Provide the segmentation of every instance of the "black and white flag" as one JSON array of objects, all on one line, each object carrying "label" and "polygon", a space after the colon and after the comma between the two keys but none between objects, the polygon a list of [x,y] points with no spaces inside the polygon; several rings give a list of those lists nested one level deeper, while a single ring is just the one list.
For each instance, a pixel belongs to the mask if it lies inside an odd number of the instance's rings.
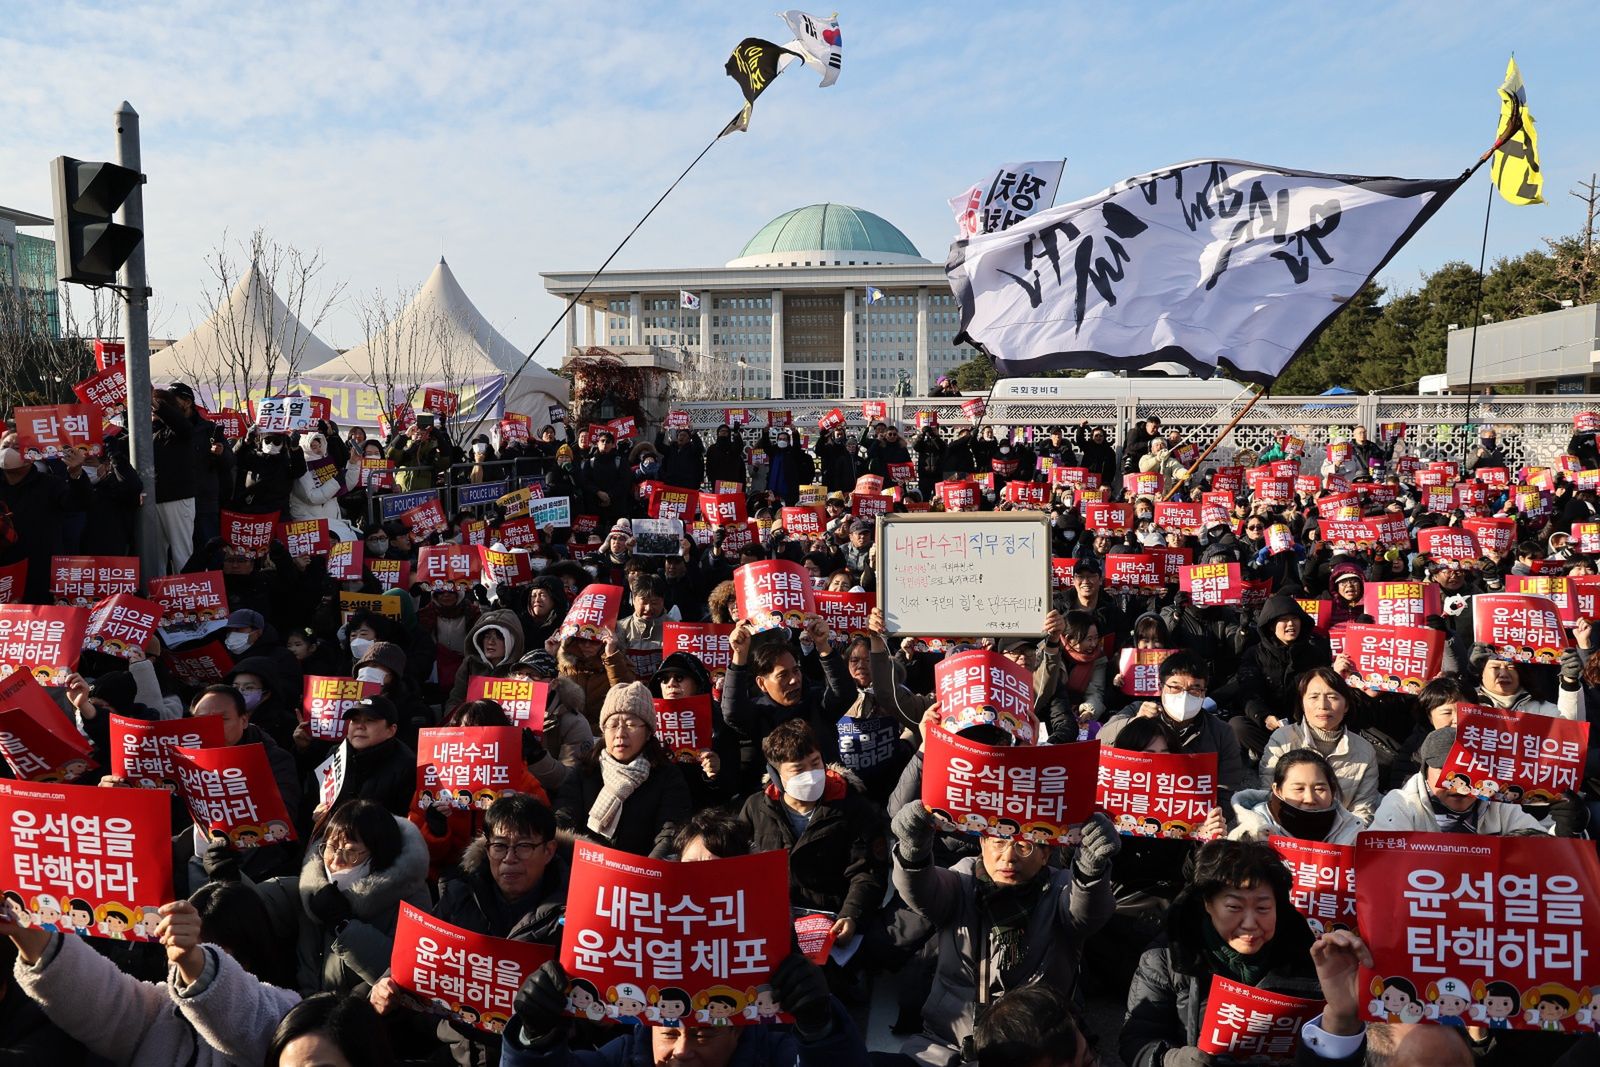
[{"label": "black and white flag", "polygon": [[1088,198],[1050,209],[1002,231],[958,240],[951,247],[946,271],[961,308],[961,339],[990,353],[1002,377],[1060,369],[1136,370],[1158,362],[1178,362],[1201,376],[1222,372],[1242,380],[1269,385],[1466,179],[1423,180],[1311,173],[1230,160],[1197,160],[1129,179]]},{"label": "black and white flag", "polygon": [[787,10],[780,15],[796,38],[786,46],[801,53],[806,64],[821,73],[820,87],[829,87],[836,81],[842,67],[842,35],[837,17],[821,18],[796,10]]},{"label": "black and white flag", "polygon": [[1065,164],[1064,160],[1002,164],[986,181],[975,184],[962,194],[949,200],[958,228],[958,237],[969,237],[1008,228],[1051,206],[1058,190]]}]

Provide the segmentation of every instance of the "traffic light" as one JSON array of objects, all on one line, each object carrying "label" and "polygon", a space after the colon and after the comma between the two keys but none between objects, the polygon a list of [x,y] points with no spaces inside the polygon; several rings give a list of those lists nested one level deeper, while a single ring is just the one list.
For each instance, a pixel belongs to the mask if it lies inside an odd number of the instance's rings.
[{"label": "traffic light", "polygon": [[142,230],[114,222],[115,213],[142,182],[143,176],[136,171],[107,162],[82,161],[63,156],[52,159],[51,170],[58,272],[62,281],[109,285],[117,283],[117,272],[142,240]]}]

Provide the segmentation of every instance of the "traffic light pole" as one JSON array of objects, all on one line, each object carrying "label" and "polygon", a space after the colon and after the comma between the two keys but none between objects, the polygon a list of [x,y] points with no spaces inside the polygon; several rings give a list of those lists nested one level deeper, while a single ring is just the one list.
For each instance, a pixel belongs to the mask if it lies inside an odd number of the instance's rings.
[{"label": "traffic light pole", "polygon": [[[144,579],[166,575],[166,559],[156,554],[160,538],[156,501],[156,475],[153,452],[152,390],[148,328],[148,297],[144,242],[140,241],[121,269],[119,280],[125,304],[125,327],[127,404],[126,427],[130,441],[130,462],[139,475],[143,486],[143,502],[139,510],[138,543]],[[142,174],[138,114],[126,100],[115,113],[119,165]],[[118,221],[143,232],[142,187],[136,187],[118,211]],[[189,546],[175,546],[179,557],[187,555]]]}]

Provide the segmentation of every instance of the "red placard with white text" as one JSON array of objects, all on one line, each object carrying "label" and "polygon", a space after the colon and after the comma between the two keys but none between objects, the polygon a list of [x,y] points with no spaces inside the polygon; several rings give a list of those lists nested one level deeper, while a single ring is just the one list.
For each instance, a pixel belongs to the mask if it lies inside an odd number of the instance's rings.
[{"label": "red placard with white text", "polygon": [[184,799],[194,820],[214,842],[225,835],[232,847],[242,849],[295,840],[295,832],[279,790],[263,744],[255,743],[212,748],[174,748],[170,754]]},{"label": "red placard with white text", "polygon": [[714,526],[743,523],[747,520],[746,500],[743,495],[737,493],[723,494],[699,492],[698,504],[701,517]]},{"label": "red placard with white text", "polygon": [[1166,579],[1161,559],[1150,553],[1113,552],[1104,558],[1104,579],[1106,587],[1112,592],[1139,595],[1154,595],[1165,591]]},{"label": "red placard with white text", "polygon": [[361,581],[365,558],[364,542],[360,540],[335,542],[329,546],[326,563],[328,576],[335,581]]},{"label": "red placard with white text", "polygon": [[783,1021],[767,985],[775,968],[789,953],[793,933],[788,894],[772,890],[788,884],[788,854],[780,850],[696,863],[678,863],[644,858],[579,840],[574,846],[560,961],[569,978],[569,1012],[583,1017],[650,1025],[720,1026]]},{"label": "red placard with white text", "polygon": [[1296,598],[1297,603],[1312,621],[1313,629],[1320,633],[1326,634],[1331,622],[1333,604],[1331,600],[1323,598]]},{"label": "red placard with white text", "polygon": [[1457,737],[1441,771],[1440,784],[1456,793],[1491,800],[1518,803],[1551,803],[1579,787],[1584,771],[1590,724],[1472,704],[1457,704],[1456,725]]},{"label": "red placard with white text", "polygon": [[1072,587],[1073,575],[1077,561],[1075,557],[1052,557],[1051,562],[1052,590],[1058,591]]},{"label": "red placard with white text", "polygon": [[169,650],[165,655],[165,659],[174,676],[188,686],[202,686],[221,681],[233,669],[233,659],[228,653],[222,641],[214,639],[200,646],[179,651]]},{"label": "red placard with white text", "polygon": [[1120,536],[1126,533],[1133,523],[1132,505],[1125,503],[1085,503],[1083,507],[1084,527],[1094,533],[1104,533],[1114,536]]},{"label": "red placard with white text", "polygon": [[75,778],[96,766],[90,754],[91,744],[29,672],[17,671],[0,681],[0,727],[0,753],[18,778],[35,781],[60,781]]},{"label": "red placard with white text", "polygon": [[805,506],[789,507],[781,508],[781,518],[783,529],[793,536],[804,537],[819,537],[823,535],[825,524],[824,509],[820,506]]},{"label": "red placard with white text", "polygon": [[525,979],[556,956],[556,947],[517,940],[504,939],[466,930],[436,918],[402,900],[395,929],[391,957],[391,976],[397,985],[443,1009],[451,1019],[486,1032],[500,1034],[512,1017],[514,998]]},{"label": "red placard with white text", "polygon": [[326,741],[337,740],[345,737],[346,725],[343,716],[348,707],[381,692],[382,684],[375,682],[364,682],[348,677],[309,675],[304,677],[302,707],[312,738]]},{"label": "red placard with white text", "polygon": [[1442,631],[1419,627],[1349,623],[1344,626],[1343,652],[1352,662],[1351,675],[1369,688],[1381,691],[1415,694],[1440,673],[1446,637]]},{"label": "red placard with white text", "polygon": [[655,698],[653,704],[657,718],[656,736],[674,758],[688,762],[698,762],[702,754],[710,750],[712,743],[712,722],[711,693],[673,699]]},{"label": "red placard with white text", "polygon": [[111,774],[141,788],[178,787],[178,778],[171,754],[176,747],[201,748],[220,747],[225,744],[223,720],[217,715],[195,716],[172,720],[149,721],[127,718],[110,712],[108,720]]},{"label": "red placard with white text", "polygon": [[1050,497],[1050,488],[1047,484],[1039,482],[1008,481],[1003,490],[1003,499],[1018,508],[1025,509],[1043,509],[1048,505]]},{"label": "red placard with white text", "polygon": [[542,734],[548,698],[549,681],[514,678],[500,678],[485,676],[473,676],[469,678],[465,700],[491,700],[499,703],[513,725],[528,728]]},{"label": "red placard with white text", "polygon": [[89,611],[84,607],[0,604],[0,679],[17,670],[27,670],[44,685],[65,685],[67,678],[76,668],[89,618]]},{"label": "red placard with white text", "polygon": [[109,418],[117,409],[125,406],[127,393],[125,364],[120,362],[112,365],[73,386],[73,391],[83,404],[92,406],[105,418]]},{"label": "red placard with white text", "polygon": [[934,666],[935,693],[940,713],[940,727],[954,733],[976,725],[997,725],[1022,743],[1033,743],[1040,727],[1033,710],[1034,689],[1031,673],[999,653],[984,649],[974,649],[943,658]]},{"label": "red placard with white text", "polygon": [[1595,930],[1600,929],[1600,861],[1591,842],[1569,838],[1414,832],[1366,832],[1356,846],[1358,924],[1375,962],[1359,972],[1364,1018],[1376,1022],[1429,1022],[1576,1033],[1590,988],[1600,983],[1600,958],[1590,944]]},{"label": "red placard with white text", "polygon": [[1366,582],[1363,588],[1363,609],[1377,624],[1384,625],[1419,627],[1425,625],[1427,616],[1440,614],[1442,610],[1439,586],[1431,582],[1400,581],[1396,582]]},{"label": "red placard with white text", "polygon": [[73,447],[83,447],[93,454],[100,454],[103,440],[103,418],[100,410],[92,404],[61,404],[40,406],[20,406],[13,409],[12,420],[16,436],[16,447],[28,461],[60,456]]},{"label": "red placard with white text", "polygon": [[452,807],[456,811],[484,810],[503,794],[517,791],[513,786],[519,776],[513,777],[513,768],[521,765],[521,729],[517,725],[423,728],[418,735],[415,807],[420,810],[432,807],[435,800],[449,793]]},{"label": "red placard with white text", "polygon": [[1211,978],[1204,1019],[1196,1044],[1202,1053],[1220,1058],[1222,1063],[1293,1064],[1302,1027],[1322,1013],[1323,1001],[1300,998],[1262,989],[1214,973]]},{"label": "red placard with white text", "polygon": [[602,642],[614,631],[619,614],[623,593],[622,586],[606,584],[591,584],[581,591],[571,604],[557,635],[562,640],[572,637]]},{"label": "red placard with white text", "polygon": [[51,556],[51,591],[56,603],[87,607],[108,596],[119,593],[137,593],[140,585],[140,561],[138,557],[111,556]]},{"label": "red placard with white text", "polygon": [[220,512],[223,544],[241,556],[259,558],[268,554],[279,517],[277,513],[259,515],[236,512],[225,509]]},{"label": "red placard with white text", "polygon": [[1509,551],[1514,541],[1516,530],[1516,520],[1512,518],[1480,517],[1470,517],[1463,520],[1462,527],[1465,531],[1472,535],[1480,551],[1504,554]]},{"label": "red placard with white text", "polygon": [[413,537],[421,539],[436,533],[442,533],[449,527],[436,492],[433,497],[400,513],[399,519],[409,530]]},{"label": "red placard with white text", "polygon": [[1477,594],[1472,600],[1475,641],[1493,646],[1498,657],[1517,662],[1551,664],[1559,661],[1562,651],[1570,645],[1570,639],[1562,625],[1557,607],[1548,598],[1521,594]]},{"label": "red placard with white text", "polygon": [[422,398],[422,406],[424,410],[448,417],[453,417],[457,412],[459,404],[459,397],[457,393],[429,386],[424,388]]},{"label": "red placard with white text", "polygon": [[1241,566],[1236,563],[1213,563],[1183,567],[1180,573],[1180,589],[1188,595],[1196,607],[1244,604],[1251,590],[1250,586],[1258,584],[1244,580]]},{"label": "red placard with white text", "polygon": [[731,661],[729,636],[734,628],[733,624],[706,623],[686,623],[669,620],[663,623],[662,642],[663,659],[681,651],[697,657],[712,676],[714,694],[720,696],[723,677]]},{"label": "red placard with white text", "polygon": [[1440,561],[1463,563],[1475,562],[1481,556],[1474,536],[1464,528],[1442,527],[1431,527],[1418,531],[1417,536],[1418,551]]},{"label": "red placard with white text", "polygon": [[809,573],[798,564],[783,560],[763,560],[741,566],[733,573],[738,618],[750,620],[757,631],[793,626],[801,626],[807,616],[816,614],[816,604]]},{"label": "red placard with white text", "polygon": [[1027,840],[1050,845],[1067,843],[1073,828],[1093,815],[1099,745],[1093,742],[1059,745],[988,746],[967,740],[933,726],[926,732],[921,799],[936,822],[943,830]]},{"label": "red placard with white text", "polygon": [[1293,879],[1290,895],[1291,902],[1317,933],[1332,929],[1355,929],[1356,918],[1355,867],[1355,846],[1336,844],[1272,835],[1269,842],[1281,856]]},{"label": "red placard with white text", "polygon": [[481,579],[485,585],[494,584],[505,586],[514,586],[531,582],[533,577],[531,558],[527,552],[501,551],[478,545],[475,549],[481,562]]},{"label": "red placard with white text", "polygon": [[12,604],[22,602],[26,592],[28,562],[24,559],[11,564],[0,567],[0,604]]},{"label": "red placard with white text", "polygon": [[106,597],[93,607],[83,641],[83,649],[129,660],[132,649],[142,649],[156,629],[163,612],[158,603],[125,593]]},{"label": "red placard with white text", "polygon": [[1575,624],[1577,618],[1576,603],[1572,595],[1571,580],[1564,576],[1537,573],[1528,575],[1506,575],[1504,592],[1537,596],[1550,600],[1555,606],[1563,625],[1569,627]]},{"label": "red placard with white text", "polygon": [[415,580],[433,591],[452,587],[465,594],[477,580],[480,569],[479,553],[472,545],[425,545],[419,549]]},{"label": "red placard with white text", "polygon": [[1202,528],[1202,504],[1198,502],[1187,502],[1159,501],[1154,504],[1153,518],[1156,525],[1164,530],[1186,534],[1197,534]]},{"label": "red placard with white text", "polygon": [[275,539],[285,547],[291,557],[298,559],[327,554],[331,541],[327,519],[294,520],[279,523],[274,532]]},{"label": "red placard with white text", "polygon": [[979,492],[977,483],[971,480],[941,481],[934,486],[944,511],[951,512],[976,511],[979,507]]},{"label": "red placard with white text", "polygon": [[0,825],[7,827],[7,847],[0,851],[0,891],[21,900],[27,914],[15,917],[35,928],[124,941],[155,940],[155,911],[174,898],[169,797],[162,791],[0,781]]},{"label": "red placard with white text", "polygon": [[856,636],[867,636],[869,632],[867,628],[868,619],[877,601],[877,594],[868,592],[834,592],[818,591],[813,594],[817,612],[827,623],[834,640],[841,644]]},{"label": "red placard with white text", "polygon": [[1176,650],[1170,649],[1146,649],[1129,647],[1120,650],[1118,673],[1120,677],[1118,688],[1127,696],[1153,698],[1159,693],[1159,673],[1161,663]]},{"label": "red placard with white text", "polygon": [[1217,806],[1217,753],[1154,753],[1127,751],[1101,745],[1097,766],[1095,810],[1107,814],[1121,835],[1175,839],[1197,837],[1209,813]]},{"label": "red placard with white text", "polygon": [[382,590],[386,593],[396,589],[403,589],[409,586],[412,566],[408,559],[368,559],[366,566]]}]

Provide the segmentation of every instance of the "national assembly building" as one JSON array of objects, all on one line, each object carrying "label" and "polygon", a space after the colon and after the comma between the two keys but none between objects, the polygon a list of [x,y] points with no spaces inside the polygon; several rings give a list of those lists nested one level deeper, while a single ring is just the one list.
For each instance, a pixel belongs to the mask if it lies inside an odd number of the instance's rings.
[{"label": "national assembly building", "polygon": [[[927,394],[935,381],[972,355],[972,349],[952,344],[960,316],[942,264],[928,261],[899,229],[876,214],[831,202],[794,209],[765,224],[725,266],[616,271],[600,274],[566,320],[566,349],[653,345],[685,351],[685,364],[717,379],[719,393],[730,398],[817,399]],[[570,302],[590,278],[583,272],[542,273],[548,293]]]}]

